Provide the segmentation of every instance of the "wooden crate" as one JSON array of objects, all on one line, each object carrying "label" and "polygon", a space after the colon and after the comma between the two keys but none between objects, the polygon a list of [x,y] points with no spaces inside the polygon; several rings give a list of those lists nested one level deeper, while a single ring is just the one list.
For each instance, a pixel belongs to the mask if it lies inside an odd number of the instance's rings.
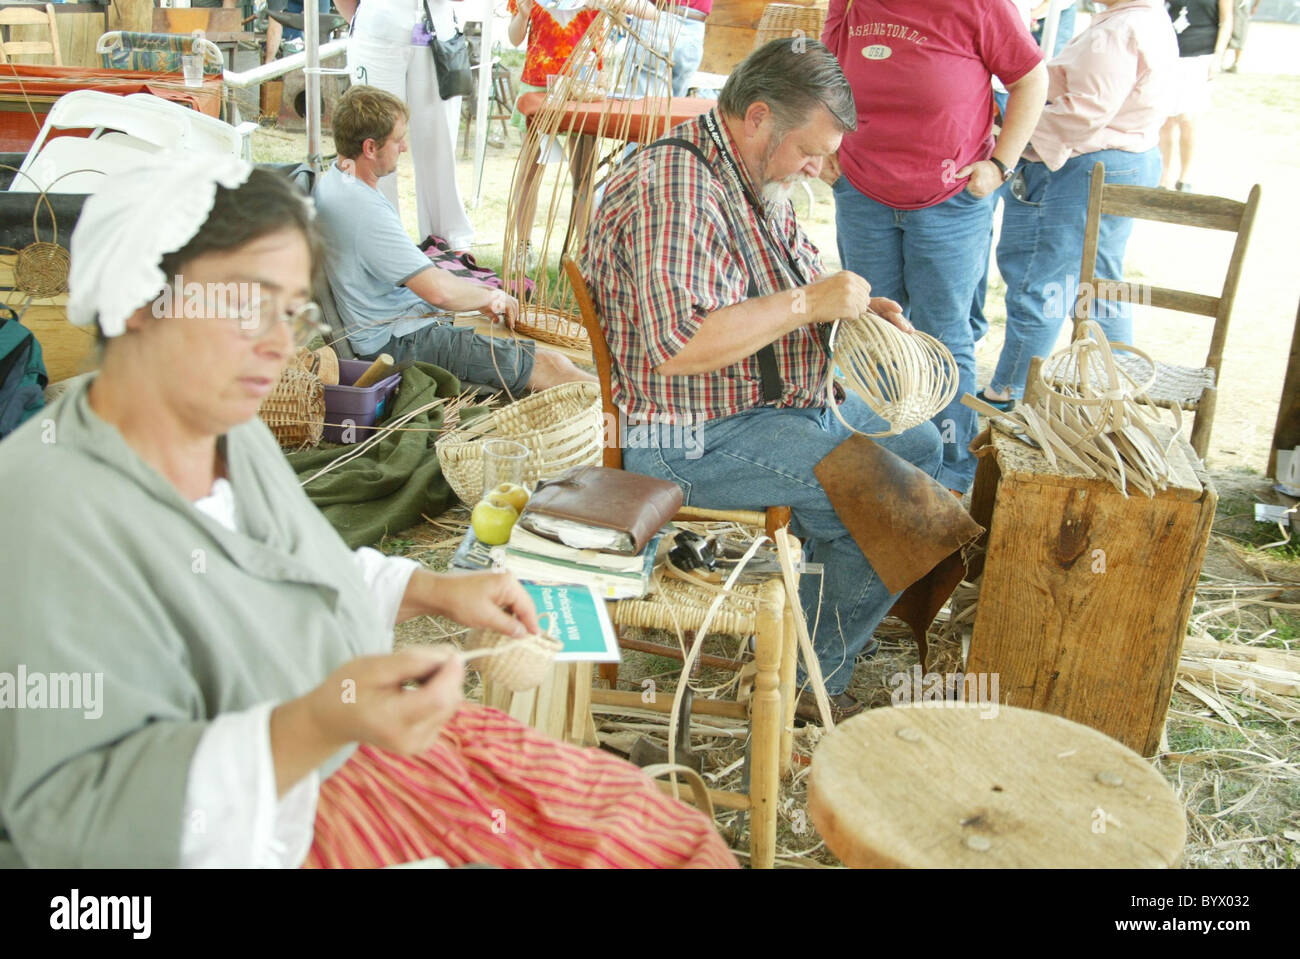
[{"label": "wooden crate", "polygon": [[[757,35],[758,26],[769,0],[716,0],[707,21],[702,59],[699,71],[726,75],[742,60],[752,52]],[[784,0],[801,6],[826,5],[825,0]]]},{"label": "wooden crate", "polygon": [[1175,440],[1176,481],[1150,500],[1139,492],[1123,498],[1109,483],[1091,479],[1070,468],[1051,469],[1040,453],[994,430],[991,447],[981,456],[972,497],[972,515],[988,529],[977,615],[966,668],[969,673],[997,674],[1001,703],[1049,712],[1096,728],[1148,757],[1158,748],[1218,496],[1183,438]]}]

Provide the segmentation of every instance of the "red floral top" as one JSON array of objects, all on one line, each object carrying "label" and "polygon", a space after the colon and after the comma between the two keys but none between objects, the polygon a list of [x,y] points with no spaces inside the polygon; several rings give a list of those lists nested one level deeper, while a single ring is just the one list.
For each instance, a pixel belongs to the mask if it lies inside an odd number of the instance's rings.
[{"label": "red floral top", "polygon": [[[561,70],[599,11],[594,10],[582,10],[563,28],[539,3],[534,2],[530,10],[525,63],[521,76],[522,83],[544,88],[548,76]],[[509,0],[508,9],[512,17],[518,10],[516,0]]]}]

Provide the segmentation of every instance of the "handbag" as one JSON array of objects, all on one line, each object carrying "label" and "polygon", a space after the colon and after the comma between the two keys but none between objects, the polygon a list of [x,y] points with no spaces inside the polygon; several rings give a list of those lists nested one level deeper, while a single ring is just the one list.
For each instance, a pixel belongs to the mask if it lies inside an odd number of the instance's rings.
[{"label": "handbag", "polygon": [[440,40],[434,28],[427,0],[425,0],[426,26],[430,36],[430,48],[434,62],[440,99],[445,100],[470,95],[474,88],[468,43],[453,13],[455,32],[452,38],[446,41]]}]

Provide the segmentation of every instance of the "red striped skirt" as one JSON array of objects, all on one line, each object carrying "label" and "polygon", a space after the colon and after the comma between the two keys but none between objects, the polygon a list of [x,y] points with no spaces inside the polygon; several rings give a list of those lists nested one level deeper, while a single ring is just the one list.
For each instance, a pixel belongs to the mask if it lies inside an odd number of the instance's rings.
[{"label": "red striped skirt", "polygon": [[736,868],[737,862],[705,815],[663,793],[636,767],[600,750],[577,747],[549,738],[493,709],[466,703],[444,728],[438,743],[420,756],[401,756],[363,745],[320,789],[313,845],[305,863],[307,867],[378,867],[439,856],[451,866],[479,862],[505,867],[681,867]]}]

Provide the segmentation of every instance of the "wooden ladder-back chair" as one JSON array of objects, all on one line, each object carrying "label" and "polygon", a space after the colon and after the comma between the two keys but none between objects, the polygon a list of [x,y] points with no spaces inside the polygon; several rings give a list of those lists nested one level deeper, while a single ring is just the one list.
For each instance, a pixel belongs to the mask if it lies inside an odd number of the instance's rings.
[{"label": "wooden ladder-back chair", "polygon": [[[1217,389],[1227,332],[1243,263],[1260,198],[1260,185],[1253,186],[1245,203],[1226,198],[1135,186],[1106,184],[1104,165],[1099,162],[1093,167],[1073,335],[1077,336],[1083,322],[1090,319],[1099,284],[1104,286],[1102,299],[1141,302],[1160,308],[1214,318],[1214,324],[1204,368],[1192,368],[1156,362],[1156,381],[1146,395],[1158,406],[1193,411],[1194,419],[1190,442],[1198,457],[1206,458],[1217,400]],[[1123,216],[1235,233],[1236,237],[1220,295],[1212,296],[1142,284],[1129,284],[1116,280],[1095,279],[1100,222],[1103,215]],[[1150,376],[1150,365],[1132,354],[1119,353],[1115,362],[1140,383]]]},{"label": "wooden ladder-back chair", "polygon": [[[791,769],[797,645],[793,611],[786,606],[784,586],[779,576],[753,586],[738,586],[735,591],[749,597],[748,603],[724,602],[710,632],[754,637],[755,689],[748,703],[709,699],[691,701],[691,712],[750,721],[750,786],[747,794],[708,790],[715,806],[750,811],[751,866],[770,869],[774,861],[779,780]],[[689,595],[691,587],[683,583],[673,595],[611,602],[611,616],[622,647],[682,659],[678,648],[622,638],[623,626],[672,631],[698,629],[712,594],[699,601]],[[565,255],[563,263],[589,336],[600,383],[603,411],[622,436],[620,413],[612,401],[610,355],[594,302],[575,260]],[[770,537],[789,523],[789,507],[769,507],[765,512],[684,507],[675,519],[699,522],[728,521],[765,529]],[[610,690],[591,690],[591,704],[671,713],[672,696],[659,696],[647,704],[642,693],[616,690],[617,666],[611,673],[602,670],[601,676],[612,681]],[[605,444],[603,466],[622,469],[622,451],[616,444]],[[701,657],[706,664],[734,667],[733,663]]]},{"label": "wooden ladder-back chair", "polygon": [[26,40],[5,40],[0,43],[0,63],[9,64],[13,56],[52,55],[53,65],[62,65],[58,34],[53,4],[44,4],[44,13],[37,9],[14,8],[0,9],[0,27],[19,27],[45,26],[49,31],[49,40],[44,41]]}]

